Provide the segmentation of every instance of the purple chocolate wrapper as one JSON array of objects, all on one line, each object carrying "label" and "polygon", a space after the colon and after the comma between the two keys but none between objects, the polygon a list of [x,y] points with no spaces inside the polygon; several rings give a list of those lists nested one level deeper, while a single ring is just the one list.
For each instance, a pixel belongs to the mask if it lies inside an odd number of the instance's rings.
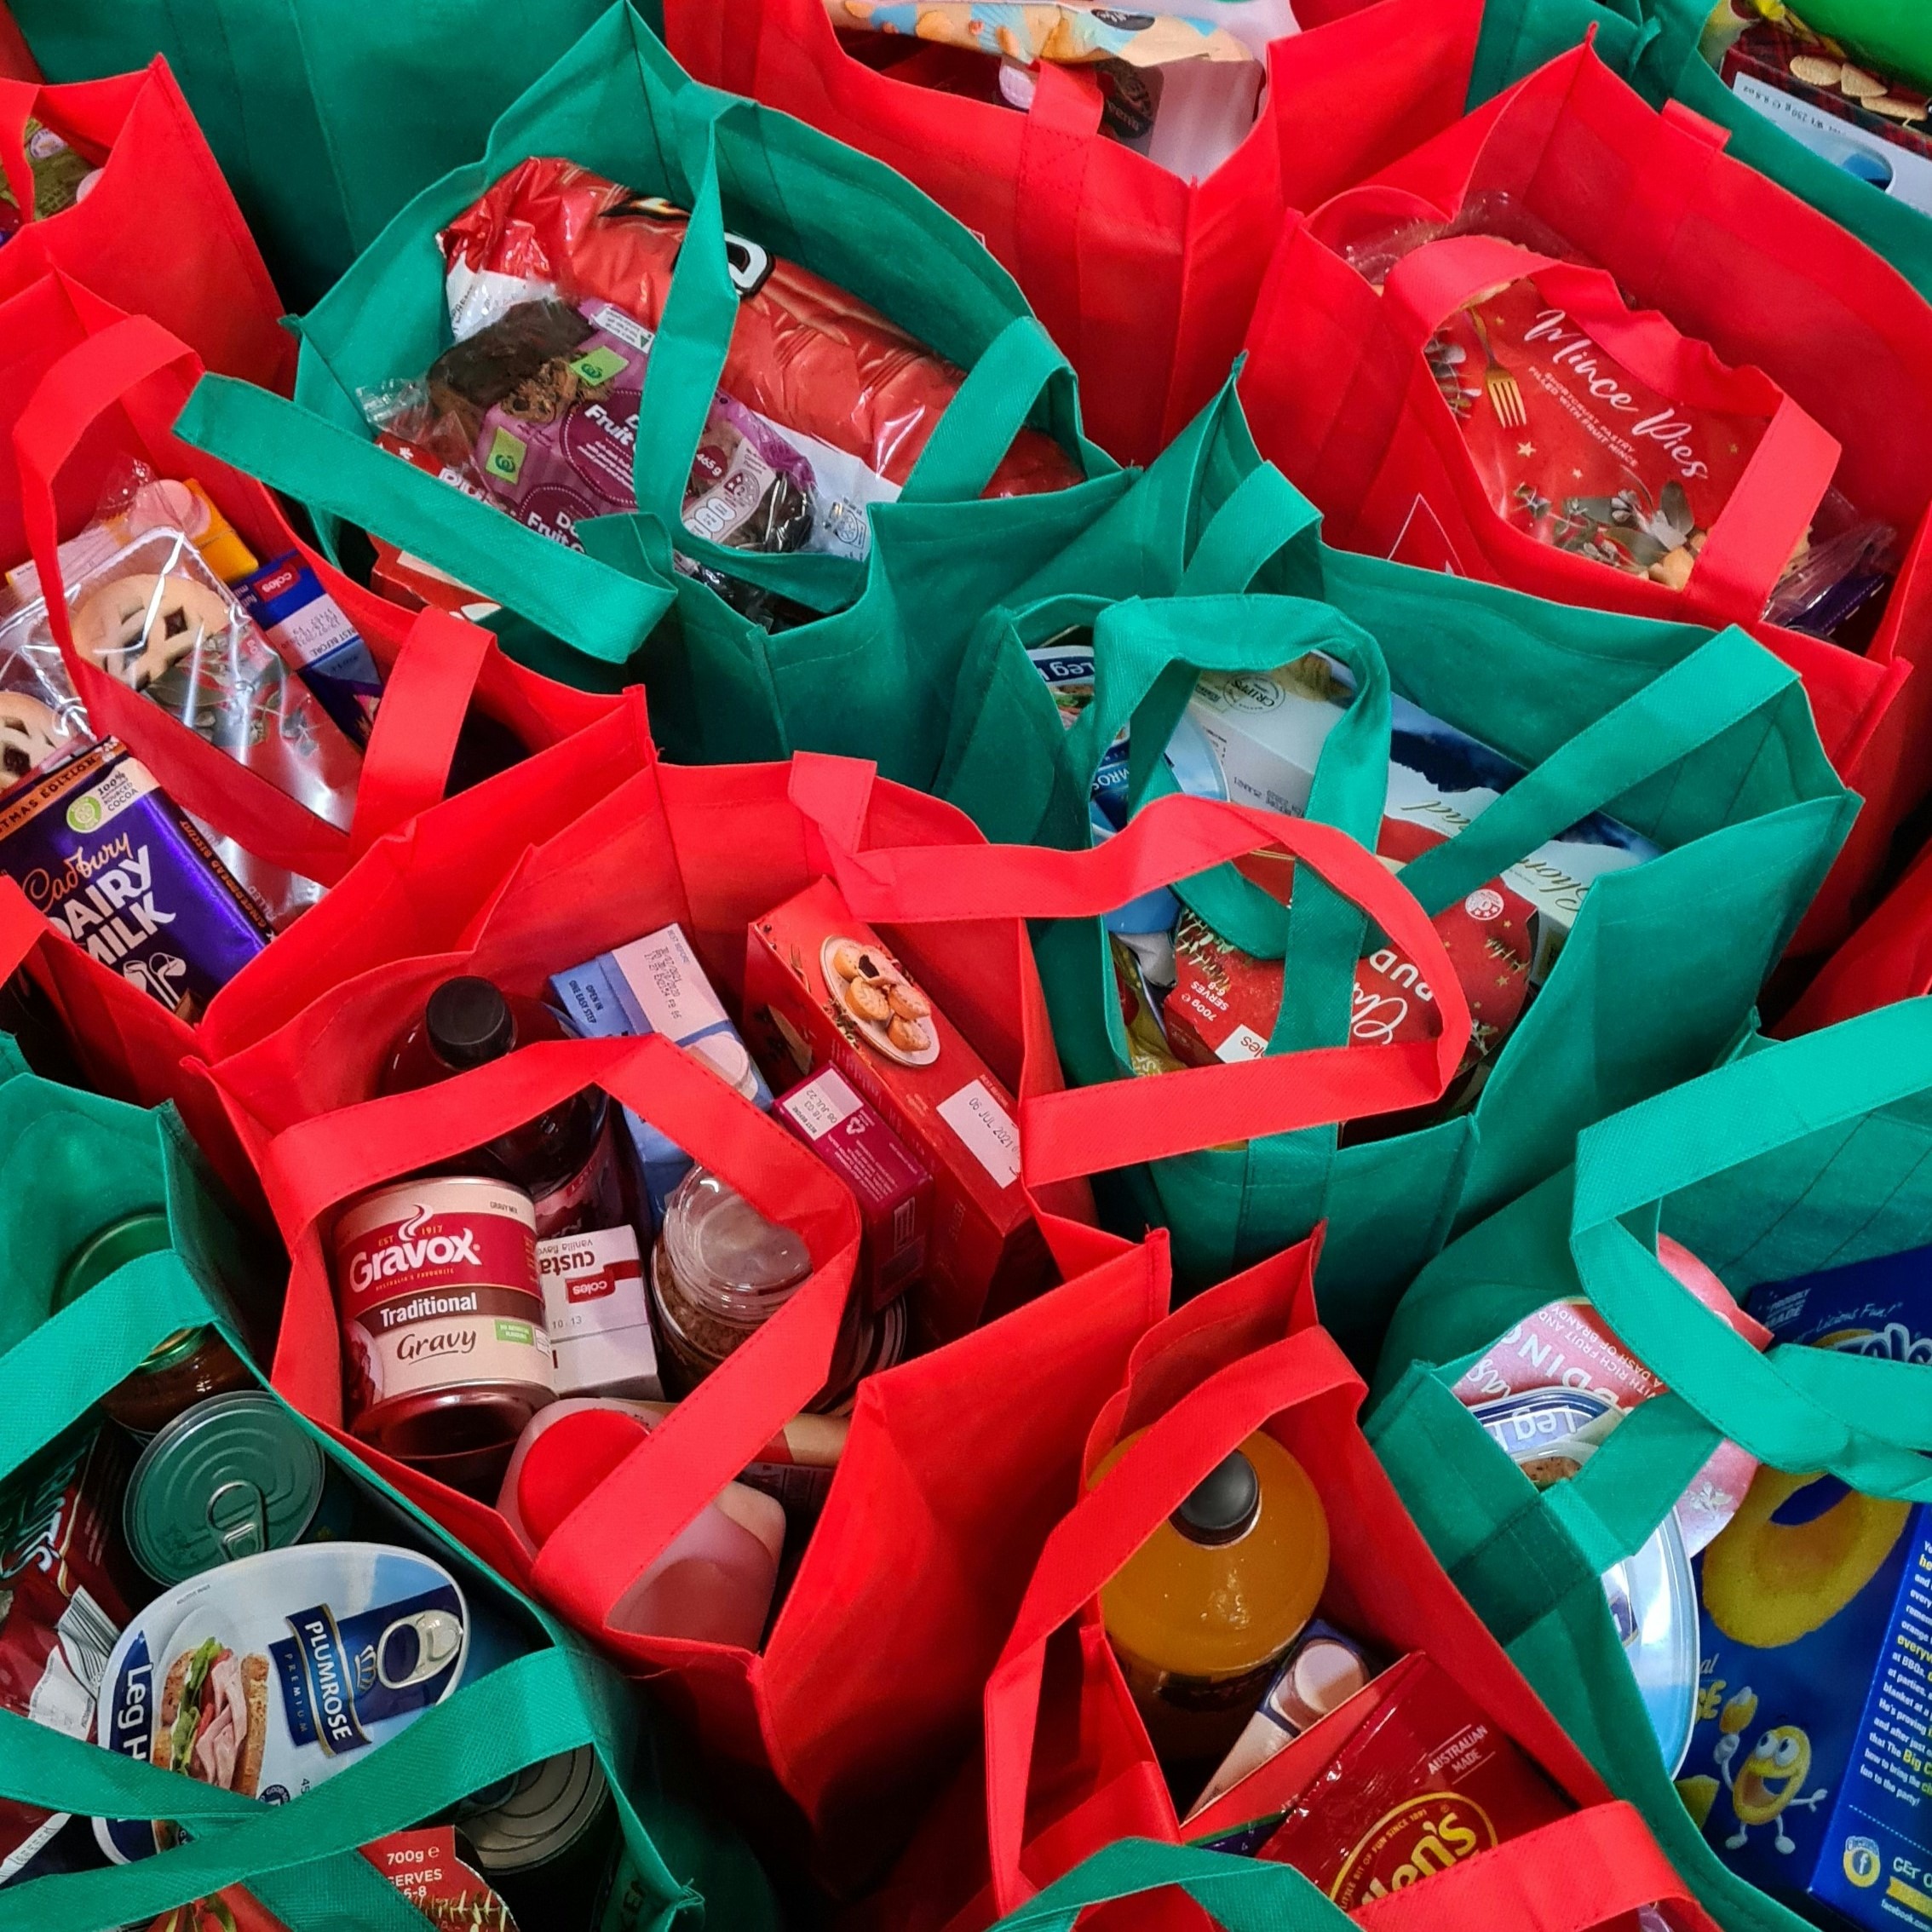
[{"label": "purple chocolate wrapper", "polygon": [[0,865],[57,930],[185,1019],[198,1018],[219,988],[262,950],[272,934],[266,923],[196,830],[158,787],[146,768],[117,742],[108,739],[0,800]]}]

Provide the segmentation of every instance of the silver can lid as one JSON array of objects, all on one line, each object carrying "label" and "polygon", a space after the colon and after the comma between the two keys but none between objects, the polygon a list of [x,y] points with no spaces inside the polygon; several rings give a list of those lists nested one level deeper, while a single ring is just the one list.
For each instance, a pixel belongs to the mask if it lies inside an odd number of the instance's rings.
[{"label": "silver can lid", "polygon": [[463,1819],[462,1828],[475,1853],[477,1865],[486,1876],[531,1870],[566,1851],[591,1827],[610,1799],[607,1784],[593,1749],[586,1745],[532,1766],[518,1775],[509,1791],[492,1808]]}]

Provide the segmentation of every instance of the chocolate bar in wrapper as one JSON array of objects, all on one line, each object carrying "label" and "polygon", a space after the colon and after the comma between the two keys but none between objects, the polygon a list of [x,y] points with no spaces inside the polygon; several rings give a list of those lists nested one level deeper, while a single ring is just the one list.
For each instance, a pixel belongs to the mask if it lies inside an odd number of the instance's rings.
[{"label": "chocolate bar in wrapper", "polygon": [[193,825],[160,791],[151,773],[117,741],[109,739],[11,793],[0,806],[0,865],[56,929],[187,1021],[198,1018],[216,991],[262,950],[272,935],[266,921]]}]

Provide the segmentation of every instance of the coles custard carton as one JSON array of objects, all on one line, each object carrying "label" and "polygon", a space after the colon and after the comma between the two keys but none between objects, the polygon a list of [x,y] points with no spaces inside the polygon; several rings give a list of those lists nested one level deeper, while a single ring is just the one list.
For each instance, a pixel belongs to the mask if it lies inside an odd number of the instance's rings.
[{"label": "coles custard carton", "polygon": [[[1678,1787],[1716,1852],[1739,1875],[1815,1917],[1817,1906],[1869,1932],[1932,1923],[1932,1509],[1852,1492],[1833,1477],[1761,1468],[1738,1515],[1699,1559],[1702,1659],[1697,1728]],[[1749,1302],[1780,1341],[1919,1363],[1928,1360],[1932,1251],[1923,1250],[1758,1288]]]},{"label": "coles custard carton", "polygon": [[[1168,748],[1167,757],[1183,790],[1297,816],[1305,814],[1320,751],[1353,693],[1347,668],[1321,653],[1310,653],[1267,673],[1203,673]],[[1377,851],[1400,865],[1461,831],[1524,776],[1523,769],[1504,755],[1394,694],[1387,795]],[[1498,881],[1469,895],[1464,908],[1473,919],[1492,918],[1517,894],[1536,916],[1529,983],[1540,986],[1573,928],[1591,883],[1607,872],[1632,866],[1657,855],[1655,844],[1601,813],[1594,813],[1505,869]]]},{"label": "coles custard carton", "polygon": [[931,1222],[923,1279],[909,1296],[911,1312],[927,1341],[946,1342],[1028,1297],[1053,1279],[1051,1261],[1022,1186],[1015,1102],[998,1078],[869,928],[850,912],[834,883],[823,880],[750,924],[745,993],[745,1020],[768,1067],[807,1073],[831,1065],[933,1176]]}]

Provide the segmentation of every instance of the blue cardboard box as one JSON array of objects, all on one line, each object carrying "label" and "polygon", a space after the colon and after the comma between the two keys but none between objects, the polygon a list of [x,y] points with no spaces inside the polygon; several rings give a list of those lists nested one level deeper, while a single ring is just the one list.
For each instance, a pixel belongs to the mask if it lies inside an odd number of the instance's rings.
[{"label": "blue cardboard box", "polygon": [[[1860,1496],[1830,1476],[1782,1472],[1762,1468],[1736,1518],[1699,1558],[1701,1665],[1697,1727],[1677,1785],[1716,1853],[1740,1876],[1814,1918],[1879,1932],[1932,1926],[1932,1508]],[[1782,1341],[1921,1363],[1932,1360],[1932,1250],[1920,1250],[1757,1289],[1747,1306]]]},{"label": "blue cardboard box", "polygon": [[[603,1038],[663,1033],[763,1110],[773,1107],[772,1094],[679,926],[674,923],[551,978],[551,995],[575,1030],[584,1038]],[[627,1107],[624,1116],[655,1228],[660,1222],[666,1199],[693,1164],[667,1136]]]}]

